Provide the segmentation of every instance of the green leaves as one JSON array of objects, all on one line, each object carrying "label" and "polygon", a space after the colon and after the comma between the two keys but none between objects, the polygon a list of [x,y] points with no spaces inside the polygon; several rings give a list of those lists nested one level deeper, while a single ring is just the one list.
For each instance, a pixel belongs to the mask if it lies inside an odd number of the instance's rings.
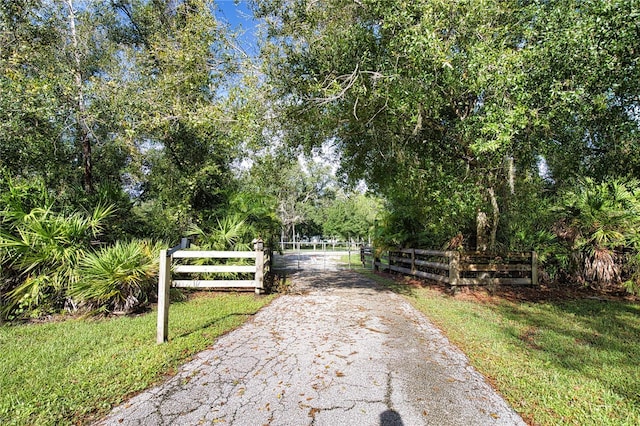
[{"label": "green leaves", "polygon": [[[640,183],[636,180],[613,179],[599,183],[591,179],[587,178],[578,183],[574,189],[564,191],[561,196],[559,209],[560,218],[555,227],[556,234],[567,244],[574,255],[573,271],[579,280],[595,286],[604,286],[618,283],[621,278],[629,281],[628,288],[632,289],[638,286],[633,282],[638,282],[637,262],[632,259],[637,256],[640,245]],[[623,270],[622,265],[631,259],[627,272]]]},{"label": "green leaves", "polygon": [[196,245],[204,250],[241,250],[239,249],[251,250],[254,248],[250,247],[250,242],[253,237],[247,234],[250,228],[246,222],[238,216],[228,216],[221,219],[216,219],[216,224],[211,224],[205,229],[193,224],[187,234],[196,238]]},{"label": "green leaves", "polygon": [[[226,197],[223,193],[231,186],[228,177],[229,165],[240,151],[241,144],[261,137],[255,121],[260,108],[247,107],[246,92],[251,76],[240,80],[241,53],[236,50],[230,29],[217,20],[215,3],[208,0],[183,2],[66,0],[54,2],[27,1],[5,2],[0,6],[0,92],[0,167],[12,177],[38,176],[44,178],[46,187],[76,207],[96,204],[101,185],[121,188],[135,201],[146,201],[157,211],[172,210],[180,213],[142,219],[149,228],[187,228],[189,224],[224,208]],[[106,203],[119,202],[123,223],[130,206],[115,196]],[[166,220],[173,225],[148,223]]]},{"label": "green leaves", "polygon": [[[341,170],[353,182],[364,178],[368,186],[388,199],[391,240],[424,241],[439,246],[460,231],[473,241],[473,210],[491,211],[491,231],[500,240],[496,246],[508,247],[537,239],[533,225],[517,216],[529,214],[527,191],[552,190],[579,176],[595,177],[637,175],[639,170],[637,111],[640,90],[635,43],[631,36],[635,24],[624,17],[637,13],[638,2],[592,0],[577,7],[575,2],[457,1],[423,0],[411,2],[346,2],[336,0],[324,2],[299,1],[292,10],[287,2],[257,1],[260,15],[273,23],[264,59],[269,82],[275,87],[284,136],[293,146],[317,147],[329,140],[342,150]],[[597,238],[602,241],[616,240],[616,235],[607,232]]]},{"label": "green leaves", "polygon": [[146,240],[135,240],[125,243],[117,242],[112,246],[104,248],[95,253],[88,253],[80,262],[78,271],[79,279],[70,287],[69,296],[82,307],[87,307],[99,312],[108,312],[117,311],[130,312],[147,303],[157,281],[158,265],[158,258],[161,247]]},{"label": "green leaves", "polygon": [[[492,170],[500,167],[505,155],[513,152],[514,136],[524,132],[528,109],[511,100],[509,92],[520,79],[516,50],[499,39],[502,24],[509,24],[501,5],[492,3],[481,9],[464,2],[423,1],[407,3],[366,2],[356,5],[333,1],[321,4],[305,3],[305,16],[299,15],[271,3],[264,4],[263,12],[298,22],[303,30],[289,33],[286,26],[277,29],[274,45],[292,45],[291,50],[281,49],[282,57],[266,66],[272,82],[284,95],[285,116],[283,126],[291,143],[318,146],[331,137],[343,151],[342,169],[353,183],[363,177],[369,186],[389,197],[399,189],[395,182],[407,176],[422,175],[424,179],[458,179],[469,184],[494,185]],[[428,198],[428,193],[416,193],[413,201]],[[508,76],[502,76],[507,66],[511,67]],[[406,183],[415,189],[426,186]],[[434,166],[445,173],[433,172]]]},{"label": "green leaves", "polygon": [[91,246],[91,241],[100,235],[103,229],[103,224],[114,212],[113,207],[99,205],[91,213],[83,214],[78,212],[67,214],[54,210],[53,202],[40,182],[20,182],[6,180],[7,191],[2,194],[3,208],[0,212],[0,254],[3,295],[1,300],[3,316],[9,315],[17,308],[26,311],[40,306],[41,311],[55,311],[63,306],[66,300],[68,287],[78,280],[77,269],[80,260]]},{"label": "green leaves", "polygon": [[571,236],[572,243],[578,248],[589,245],[601,248],[614,249],[639,243],[637,230],[640,226],[640,214],[639,183],[635,180],[628,181],[616,179],[598,183],[589,177],[578,183],[576,190],[568,190],[563,193],[559,210],[564,218],[572,229]]}]

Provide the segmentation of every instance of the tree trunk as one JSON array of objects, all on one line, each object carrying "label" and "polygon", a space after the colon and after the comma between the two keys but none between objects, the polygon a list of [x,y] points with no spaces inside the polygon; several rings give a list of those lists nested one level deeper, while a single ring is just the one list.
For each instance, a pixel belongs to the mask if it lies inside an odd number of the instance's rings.
[{"label": "tree trunk", "polygon": [[92,193],[94,190],[93,184],[92,167],[92,161],[91,142],[85,131],[80,131],[81,135],[83,155],[83,185],[86,193]]},{"label": "tree trunk", "polygon": [[72,0],[66,0],[66,4],[69,12],[69,28],[72,45],[74,64],[73,70],[76,92],[77,103],[75,107],[76,125],[76,139],[80,144],[82,153],[83,175],[83,185],[86,192],[90,193],[94,192],[92,170],[92,149],[90,136],[91,132],[87,123],[85,97],[84,99],[83,80],[79,48],[75,22],[75,12]]},{"label": "tree trunk", "polygon": [[293,248],[295,249],[296,238],[295,223],[292,223],[292,234]]},{"label": "tree trunk", "polygon": [[498,204],[494,189],[493,187],[489,187],[488,191],[491,203],[493,210],[493,219],[491,225],[491,229],[489,247],[490,251],[495,252],[496,248],[496,240],[499,218],[500,213]]},{"label": "tree trunk", "polygon": [[476,250],[480,252],[485,252],[488,248],[488,239],[487,230],[489,226],[488,222],[488,218],[486,213],[478,209],[476,217],[476,222],[477,226],[476,233]]},{"label": "tree trunk", "polygon": [[508,156],[507,159],[507,168],[508,182],[510,193],[511,195],[515,195],[515,167],[514,160],[513,156]]}]

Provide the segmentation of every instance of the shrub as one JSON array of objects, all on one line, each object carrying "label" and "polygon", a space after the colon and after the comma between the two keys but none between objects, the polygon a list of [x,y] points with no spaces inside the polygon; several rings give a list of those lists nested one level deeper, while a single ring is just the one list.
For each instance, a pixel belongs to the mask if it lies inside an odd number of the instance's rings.
[{"label": "shrub", "polygon": [[162,247],[158,244],[154,244],[148,240],[134,240],[126,243],[117,242],[112,246],[104,248],[96,253],[87,254],[80,262],[78,272],[79,278],[70,289],[69,295],[83,307],[98,312],[130,312],[139,308],[148,302],[154,291],[157,281],[159,252]]},{"label": "shrub", "polygon": [[253,237],[249,235],[252,230],[246,221],[237,216],[227,216],[221,220],[216,218],[216,224],[212,226],[207,226],[204,229],[196,225],[192,225],[187,235],[195,238],[195,244],[200,248],[204,250],[251,250],[253,249],[249,243]]},{"label": "shrub", "polygon": [[[638,275],[635,267],[627,261],[637,255],[639,242],[638,233],[640,226],[640,183],[635,180],[614,179],[599,183],[587,178],[579,183],[575,189],[565,191],[561,196],[558,211],[560,216],[554,227],[554,231],[570,250],[571,256],[571,272],[578,281],[599,288],[618,284],[628,276]],[[629,289],[634,287],[628,284]]]},{"label": "shrub", "polygon": [[[192,247],[202,250],[206,250],[223,251],[227,250],[234,251],[240,251],[253,250],[253,246],[250,242],[252,238],[252,227],[244,220],[235,214],[221,219],[216,219],[216,224],[208,226],[204,229],[196,225],[192,225],[188,233],[194,240]],[[240,279],[244,278],[249,279],[250,274],[234,273],[217,273],[215,274],[199,274],[195,276],[199,279]],[[192,260],[192,264],[201,265],[222,264],[228,261],[221,259],[206,259],[202,258]],[[251,264],[250,259],[234,259],[233,264]]]},{"label": "shrub", "polygon": [[51,205],[27,209],[15,198],[12,203],[6,203],[0,214],[0,259],[2,263],[2,280],[10,286],[3,285],[2,316],[9,317],[46,313],[60,309],[69,301],[66,296],[66,290],[77,278],[75,273],[78,262],[91,247],[91,241],[102,232],[102,221],[114,212],[112,207],[99,206],[89,215],[79,213],[65,214],[53,211]]}]

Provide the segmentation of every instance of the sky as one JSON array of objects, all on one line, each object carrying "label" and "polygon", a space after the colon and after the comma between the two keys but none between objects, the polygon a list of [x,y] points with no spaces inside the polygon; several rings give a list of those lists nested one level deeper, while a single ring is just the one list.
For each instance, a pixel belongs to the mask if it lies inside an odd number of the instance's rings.
[{"label": "sky", "polygon": [[256,34],[258,21],[254,19],[247,0],[216,0],[217,7],[216,16],[221,20],[229,23],[232,29],[242,33],[239,37],[239,41],[243,49],[251,56],[257,55],[257,41]]}]

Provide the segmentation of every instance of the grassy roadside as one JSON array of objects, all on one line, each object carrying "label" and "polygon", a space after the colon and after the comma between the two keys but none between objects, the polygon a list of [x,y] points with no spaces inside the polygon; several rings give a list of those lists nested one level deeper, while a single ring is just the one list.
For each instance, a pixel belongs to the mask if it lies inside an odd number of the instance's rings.
[{"label": "grassy roadside", "polygon": [[360,254],[358,251],[354,251],[349,255],[344,255],[340,256],[338,262],[345,267],[350,264],[353,269],[358,269],[362,268]]},{"label": "grassy roadside", "polygon": [[92,320],[70,320],[51,323],[0,327],[0,424],[71,424],[86,423],[107,412],[112,406],[125,400],[127,396],[147,388],[171,372],[191,356],[211,345],[214,338],[238,326],[272,300],[274,296],[258,297],[248,294],[202,295],[186,302],[172,303],[170,312],[169,343],[162,345],[155,345],[156,311],[139,316]]},{"label": "grassy roadside", "polygon": [[639,304],[612,301],[582,300],[532,302],[511,302],[503,299],[491,298],[481,301],[449,296],[435,289],[417,288],[408,292],[405,286],[367,272],[362,272],[402,293],[435,324],[468,356],[471,362],[531,425],[640,425],[640,311]]}]

